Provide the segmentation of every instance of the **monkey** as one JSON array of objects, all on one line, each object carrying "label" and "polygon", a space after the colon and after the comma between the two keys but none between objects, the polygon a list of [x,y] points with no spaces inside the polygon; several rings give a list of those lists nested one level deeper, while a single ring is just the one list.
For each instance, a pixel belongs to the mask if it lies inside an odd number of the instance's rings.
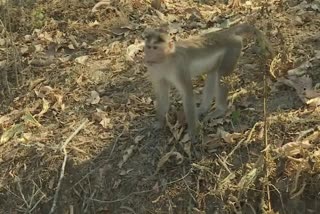
[{"label": "monkey", "polygon": [[161,9],[161,3],[165,1],[163,0],[152,0],[151,5],[152,7],[158,10]]},{"label": "monkey", "polygon": [[231,8],[237,8],[241,6],[241,1],[239,0],[230,0],[230,3],[228,3],[228,7]]},{"label": "monkey", "polygon": [[[147,29],[144,34],[144,59],[155,94],[156,102],[156,113],[157,121],[155,125],[156,129],[164,128],[166,120],[166,115],[169,109],[169,90],[172,85],[175,87],[182,97],[184,113],[188,127],[188,132],[192,142],[197,142],[197,128],[198,120],[209,111],[213,98],[215,98],[216,108],[210,115],[211,118],[218,118],[224,116],[227,111],[228,105],[227,101],[228,93],[228,87],[221,83],[222,78],[232,73],[236,66],[242,50],[243,44],[242,40],[245,34],[251,34],[256,36],[264,52],[274,55],[272,47],[261,31],[257,29],[254,25],[243,23],[218,31],[201,34],[185,40],[180,40],[175,42],[171,40],[167,29],[163,26],[155,29]],[[192,78],[203,74],[207,74],[199,108],[196,108],[193,91]]]}]

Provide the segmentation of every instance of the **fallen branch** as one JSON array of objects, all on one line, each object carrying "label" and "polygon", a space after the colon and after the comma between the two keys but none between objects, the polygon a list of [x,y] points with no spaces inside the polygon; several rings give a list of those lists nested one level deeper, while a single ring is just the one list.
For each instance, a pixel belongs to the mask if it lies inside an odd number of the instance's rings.
[{"label": "fallen branch", "polygon": [[60,176],[58,182],[56,190],[54,197],[53,203],[50,211],[49,214],[53,214],[56,208],[57,203],[57,199],[58,199],[61,186],[62,180],[64,176],[65,169],[67,158],[67,154],[66,147],[71,140],[76,136],[85,125],[88,121],[88,119],[85,119],[81,124],[69,137],[62,145],[61,148],[64,154],[64,159],[61,168]]}]

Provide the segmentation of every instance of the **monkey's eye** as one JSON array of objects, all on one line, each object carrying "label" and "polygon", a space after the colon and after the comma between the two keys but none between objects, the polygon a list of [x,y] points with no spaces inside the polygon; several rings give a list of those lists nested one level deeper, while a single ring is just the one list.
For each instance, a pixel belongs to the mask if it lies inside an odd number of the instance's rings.
[{"label": "monkey's eye", "polygon": [[155,51],[158,47],[157,46],[153,46],[153,48]]},{"label": "monkey's eye", "polygon": [[151,46],[149,45],[146,46],[147,49],[151,49]]}]

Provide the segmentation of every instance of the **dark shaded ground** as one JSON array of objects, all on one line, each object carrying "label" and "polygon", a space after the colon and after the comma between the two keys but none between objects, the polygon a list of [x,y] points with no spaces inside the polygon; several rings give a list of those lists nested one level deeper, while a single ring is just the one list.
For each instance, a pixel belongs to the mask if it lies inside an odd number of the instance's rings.
[{"label": "dark shaded ground", "polygon": [[[268,91],[267,108],[269,116],[268,138],[270,159],[266,161],[262,158],[266,147],[263,138],[263,72],[268,68],[256,53],[256,46],[248,40],[232,83],[232,95],[241,88],[249,91],[236,98],[234,105],[237,111],[222,120],[211,121],[202,129],[208,142],[193,149],[199,156],[189,159],[183,140],[174,138],[171,132],[177,134],[181,129],[179,125],[174,126],[181,111],[181,104],[177,95],[173,93],[172,108],[169,118],[174,127],[163,132],[155,132],[150,125],[155,121],[151,86],[146,77],[144,67],[139,54],[136,63],[126,61],[126,50],[144,29],[144,24],[153,25],[158,22],[157,16],[145,2],[115,3],[97,13],[89,12],[96,3],[92,1],[84,2],[72,1],[67,3],[39,1],[35,8],[23,7],[14,7],[10,10],[14,39],[19,51],[24,46],[33,47],[40,43],[45,50],[28,52],[23,55],[20,66],[25,69],[20,74],[24,82],[19,88],[14,88],[12,97],[2,102],[0,118],[7,115],[10,119],[0,121],[0,136],[15,124],[23,124],[23,131],[18,132],[5,143],[0,143],[0,213],[49,213],[58,181],[63,160],[61,145],[80,124],[81,119],[88,118],[90,122],[72,140],[67,147],[68,157],[56,213],[235,213],[240,210],[244,213],[262,213],[263,202],[268,205],[267,183],[270,189],[270,206],[275,213],[318,213],[320,209],[320,171],[319,135],[320,113],[319,108],[311,110],[302,103],[294,90],[286,86],[280,86],[274,91]],[[189,27],[201,22],[197,16],[189,18],[180,9],[193,6],[202,11],[210,11],[215,18],[218,8],[220,17],[256,19],[257,26],[264,28],[271,25],[267,35],[281,57],[276,70],[278,76],[284,75],[285,71],[312,57],[319,46],[315,35],[320,26],[319,14],[309,9],[307,13],[301,15],[304,25],[298,25],[290,22],[296,14],[292,9],[298,2],[273,4],[269,15],[262,19],[258,13],[245,8],[229,9],[222,4],[202,4],[167,1],[167,9],[163,13],[175,15],[183,26]],[[305,149],[293,158],[283,157],[277,152],[277,148],[297,139],[299,132],[314,128],[314,137],[310,141],[315,147],[311,150]],[[50,49],[50,35],[53,39],[54,63],[35,66],[30,62]],[[173,158],[163,164],[159,172],[155,174],[159,160],[172,150],[180,153],[183,157],[182,163]],[[316,61],[307,72],[316,84],[320,81],[320,62]],[[240,136],[230,144],[216,134],[219,128],[231,134],[240,132]],[[38,23],[43,24],[41,31],[45,36],[36,36],[28,43],[25,38]],[[93,89],[100,95],[100,102],[93,104],[87,101]],[[87,66],[77,63],[74,59],[82,55],[89,55]],[[27,109],[42,126],[24,119]],[[72,35],[76,38],[77,43],[86,45],[72,49]],[[100,124],[101,118],[110,119],[105,128]],[[50,103],[48,109],[41,115],[45,100]],[[94,28],[89,25],[96,20],[101,24]],[[9,81],[13,84],[15,77],[9,72]],[[181,32],[183,36],[191,34],[189,29]],[[18,22],[15,17],[20,17],[25,25]],[[196,80],[195,84],[202,85],[202,80]],[[273,33],[281,26],[281,33]],[[274,86],[274,82],[268,81],[269,87]],[[130,30],[124,28],[126,20]],[[71,60],[63,61],[67,56],[71,56]],[[133,23],[141,27],[135,30]],[[63,96],[63,101],[59,103],[59,96]],[[49,85],[53,90],[44,90]],[[14,48],[7,48],[11,54]],[[255,6],[262,6],[258,1]],[[119,165],[125,157],[124,164]],[[6,55],[1,51],[4,60]],[[11,60],[16,58],[10,54]],[[44,14],[43,20],[39,14]],[[11,71],[13,67],[6,68]]]}]

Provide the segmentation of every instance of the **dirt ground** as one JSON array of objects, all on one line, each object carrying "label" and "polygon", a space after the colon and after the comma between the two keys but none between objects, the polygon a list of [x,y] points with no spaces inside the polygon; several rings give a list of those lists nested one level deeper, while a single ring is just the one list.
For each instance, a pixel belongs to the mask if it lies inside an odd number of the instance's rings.
[{"label": "dirt ground", "polygon": [[[26,1],[14,1],[0,7],[1,18],[0,51],[1,60],[0,105],[0,213],[217,213],[251,213],[308,214],[320,212],[320,56],[320,0],[299,1],[295,0],[247,1],[236,7],[230,7],[223,1],[185,1],[165,0],[160,9],[156,10],[150,6],[150,2],[141,0],[124,1],[41,1],[30,0]],[[253,37],[245,38],[243,52],[235,72],[226,81],[231,88],[229,112],[225,117],[203,123],[201,129],[202,143],[191,147],[186,131],[180,97],[173,89],[171,95],[171,105],[166,131],[156,131],[152,128],[155,121],[154,97],[143,60],[142,34],[147,27],[154,27],[165,22],[170,24],[170,32],[175,40],[198,34],[207,29],[223,28],[241,22],[252,23],[266,35],[276,53],[274,58],[263,57],[263,52]],[[203,85],[203,77],[194,80],[197,101]]]}]

